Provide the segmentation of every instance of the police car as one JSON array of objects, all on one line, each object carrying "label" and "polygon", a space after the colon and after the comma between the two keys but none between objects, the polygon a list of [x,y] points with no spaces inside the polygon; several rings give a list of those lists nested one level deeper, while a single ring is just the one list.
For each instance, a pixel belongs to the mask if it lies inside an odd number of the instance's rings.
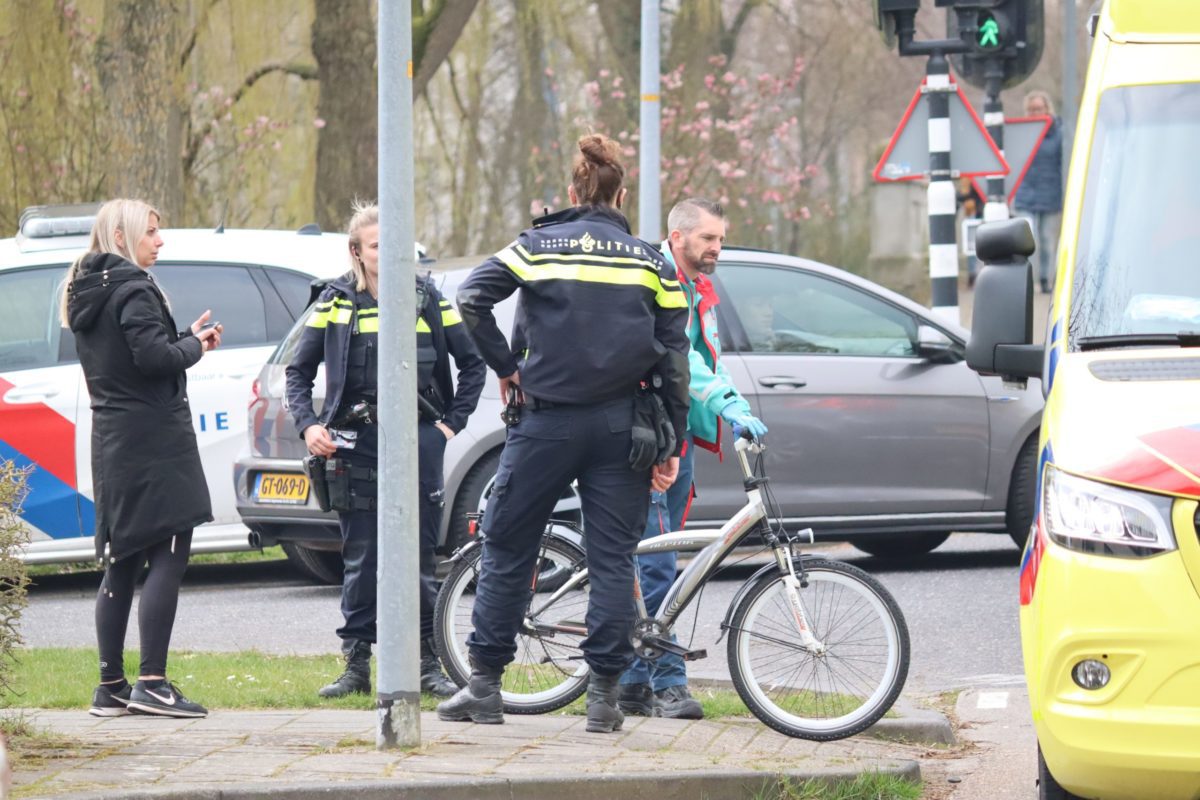
[{"label": "police car", "polygon": [[[0,240],[0,458],[29,469],[28,494],[20,514],[32,533],[24,559],[30,564],[94,559],[94,508],[90,450],[91,418],[88,393],[70,331],[60,326],[58,309],[66,267],[85,250],[97,205],[28,208],[21,216],[17,237]],[[153,272],[167,296],[178,324],[186,327],[207,308],[224,327],[222,346],[188,370],[189,394],[195,430],[212,502],[214,521],[194,531],[193,553],[255,549],[260,541],[240,522],[229,470],[247,438],[247,399],[260,368],[308,305],[311,281],[336,277],[347,269],[347,237],[322,231],[311,225],[294,232],[257,230],[162,230],[164,246]]]}]

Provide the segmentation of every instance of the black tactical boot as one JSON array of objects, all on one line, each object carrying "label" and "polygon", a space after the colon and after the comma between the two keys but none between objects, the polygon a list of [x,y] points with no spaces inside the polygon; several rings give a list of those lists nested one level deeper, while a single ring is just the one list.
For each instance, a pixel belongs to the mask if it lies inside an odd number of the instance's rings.
[{"label": "black tactical boot", "polygon": [[586,731],[608,733],[621,730],[624,719],[624,715],[618,706],[618,684],[620,675],[601,676],[592,671],[589,682],[586,704],[587,718]]},{"label": "black tactical boot", "polygon": [[371,690],[370,671],[371,642],[357,640],[344,640],[342,648],[346,663],[346,668],[336,680],[320,689],[318,693],[321,697],[335,698],[354,693],[369,694]]},{"label": "black tactical boot", "polygon": [[621,684],[618,699],[618,706],[625,715],[652,717],[655,711],[654,696],[650,683]]},{"label": "black tactical boot", "polygon": [[450,697],[458,691],[458,687],[443,673],[440,663],[431,640],[425,639],[421,643],[420,674],[420,683],[421,691],[440,697]]},{"label": "black tactical boot", "polygon": [[470,721],[486,724],[500,724],[504,722],[500,687],[502,670],[486,668],[472,661],[472,673],[467,685],[451,698],[439,704],[437,710],[439,719],[446,721]]}]

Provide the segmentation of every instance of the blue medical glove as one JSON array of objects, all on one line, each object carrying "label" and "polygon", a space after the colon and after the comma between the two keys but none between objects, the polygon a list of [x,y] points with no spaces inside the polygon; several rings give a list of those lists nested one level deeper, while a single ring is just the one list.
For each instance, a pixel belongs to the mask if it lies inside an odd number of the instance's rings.
[{"label": "blue medical glove", "polygon": [[749,432],[753,438],[760,439],[768,432],[768,428],[761,420],[749,413],[739,411],[734,408],[729,408],[722,412],[722,416],[728,423],[736,428],[743,428]]}]

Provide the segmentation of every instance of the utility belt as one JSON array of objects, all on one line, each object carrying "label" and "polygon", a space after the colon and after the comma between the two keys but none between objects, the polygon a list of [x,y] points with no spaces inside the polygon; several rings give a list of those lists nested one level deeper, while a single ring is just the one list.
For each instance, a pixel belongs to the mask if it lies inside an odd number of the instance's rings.
[{"label": "utility belt", "polygon": [[[329,423],[329,428],[356,428],[366,425],[378,424],[378,407],[373,401],[363,400],[351,403],[344,413]],[[417,395],[419,418],[428,422],[436,422],[443,419],[444,411],[440,393],[431,385],[424,390],[418,390]]]},{"label": "utility belt", "polygon": [[376,489],[379,472],[374,468],[353,464],[348,458],[328,457],[310,455],[303,460],[304,471],[309,478],[317,504],[322,511],[348,512],[359,511],[374,511],[377,507]]}]

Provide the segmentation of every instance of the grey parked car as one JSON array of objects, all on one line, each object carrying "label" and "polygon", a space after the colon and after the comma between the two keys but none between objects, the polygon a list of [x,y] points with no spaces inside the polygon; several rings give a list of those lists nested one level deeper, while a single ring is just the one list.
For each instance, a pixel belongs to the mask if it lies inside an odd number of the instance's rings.
[{"label": "grey parked car", "polygon": [[[788,527],[812,527],[819,538],[849,540],[868,552],[883,556],[913,555],[935,549],[953,531],[1004,532],[1023,545],[1033,515],[1037,432],[1043,400],[1036,380],[1026,389],[1006,388],[998,378],[979,377],[962,361],[966,330],[933,317],[928,309],[851,273],[811,261],[768,252],[727,248],[714,279],[722,303],[718,307],[724,362],[738,387],[770,429],[767,467],[772,490]],[[284,370],[303,324],[302,318],[259,373],[250,407],[249,452],[237,461],[234,472],[239,513],[266,545],[279,541],[297,564],[319,580],[340,581],[339,536],[334,515],[320,513],[301,478],[303,444],[283,406]],[[446,508],[441,550],[451,552],[468,536],[465,514],[485,506],[504,440],[496,381],[489,378],[478,408],[465,430],[449,443],[446,455]],[[696,494],[688,525],[719,524],[745,502],[736,464],[701,450],[696,456]],[[449,299],[478,259],[461,259],[437,266],[433,273]],[[288,475],[302,484],[294,494],[264,494],[262,486],[279,487],[287,482],[260,480],[261,475]],[[560,502],[556,515],[580,521],[578,500],[572,489]],[[498,308],[502,327],[510,327],[515,304],[510,300]]]}]

